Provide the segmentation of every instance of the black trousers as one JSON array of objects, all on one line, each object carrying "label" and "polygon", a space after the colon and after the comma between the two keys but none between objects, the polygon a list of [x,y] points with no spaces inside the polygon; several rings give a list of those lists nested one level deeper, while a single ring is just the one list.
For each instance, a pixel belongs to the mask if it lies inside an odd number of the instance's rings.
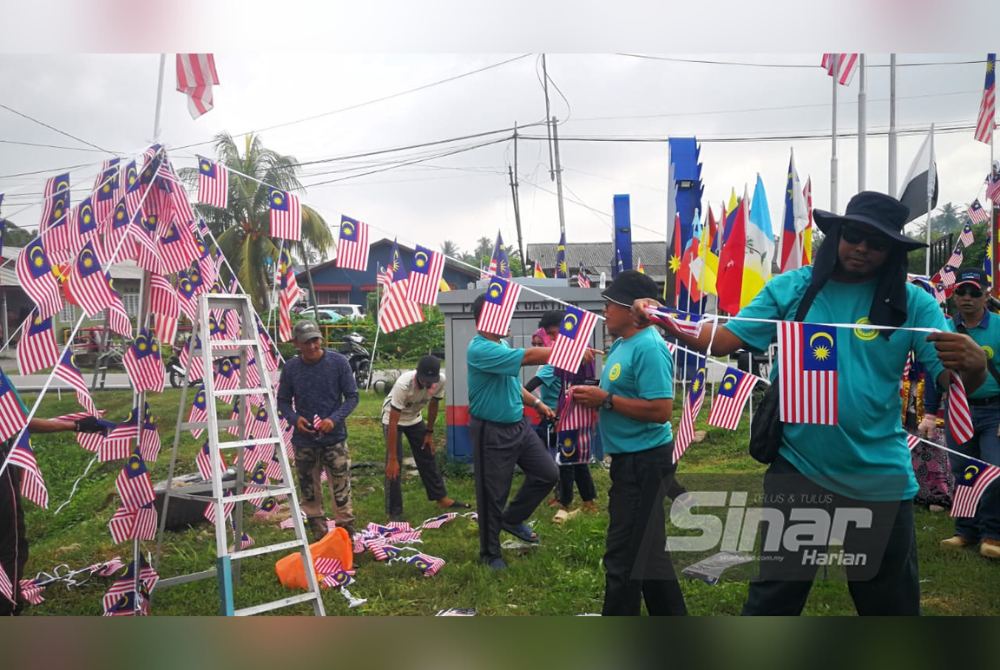
[{"label": "black trousers", "polygon": [[[803,475],[785,458],[778,456],[763,476],[764,508],[776,510],[783,521],[783,531],[775,534],[775,546],[767,547],[769,520],[762,521],[762,548],[759,574],[750,584],[742,615],[800,615],[805,604],[818,568],[815,553],[835,555],[842,550],[845,556],[864,556],[864,564],[845,568],[849,590],[859,615],[920,615],[920,590],[912,500],[883,502],[859,501],[830,491],[816,484]],[[847,524],[841,546],[801,546],[794,550],[786,549],[784,539],[777,541],[779,536],[788,537],[792,509],[832,519],[831,529],[837,526],[837,510],[871,510],[870,529]]]},{"label": "black trousers", "polygon": [[560,489],[559,503],[567,507],[572,503],[574,496],[574,482],[579,490],[581,498],[584,502],[596,500],[596,491],[589,464],[585,463],[565,465],[559,465],[560,479]]},{"label": "black trousers", "polygon": [[[0,616],[7,616],[20,613],[23,605],[21,600],[19,582],[23,575],[29,552],[24,515],[20,492],[20,468],[9,464],[0,477],[0,564],[12,584],[15,606],[5,596],[0,596]],[[0,447],[0,457],[5,457],[5,451]]]},{"label": "black trousers", "polygon": [[[516,423],[507,424],[485,421],[470,416],[469,431],[473,449],[476,494],[480,541],[480,558],[486,561],[501,557],[500,538],[501,525],[516,525],[526,521],[559,480],[558,469],[542,441],[531,427],[527,417]],[[519,466],[524,473],[524,480],[513,500],[504,508],[510,494],[515,466]]]},{"label": "black trousers", "polygon": [[[422,421],[417,424],[397,427],[397,435],[396,454],[398,462],[402,464],[403,452],[403,436],[405,435],[429,500],[438,501],[448,496],[442,475],[434,455],[428,449],[422,448],[426,433],[426,424]],[[389,516],[403,514],[402,481],[401,475],[394,480],[385,479],[386,512]],[[388,440],[388,425],[383,424],[384,437]]]},{"label": "black trousers", "polygon": [[687,611],[670,555],[666,548],[664,499],[674,477],[676,466],[672,461],[673,442],[655,448],[633,453],[613,454],[610,468],[611,486],[609,494],[609,522],[604,563],[606,578],[605,598],[602,614],[606,616],[614,615],[635,616],[640,614],[643,599],[650,615],[685,615]]}]

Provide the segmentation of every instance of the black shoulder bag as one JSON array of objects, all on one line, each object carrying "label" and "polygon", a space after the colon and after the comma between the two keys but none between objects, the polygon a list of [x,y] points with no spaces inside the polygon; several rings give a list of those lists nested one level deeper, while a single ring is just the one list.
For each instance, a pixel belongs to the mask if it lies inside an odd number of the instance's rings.
[{"label": "black shoulder bag", "polygon": [[[749,453],[757,461],[764,464],[769,464],[774,461],[782,444],[783,424],[779,417],[779,387],[778,383],[772,383],[765,393],[753,416],[749,441]],[[794,321],[803,321],[819,289],[811,284],[797,310]]]}]

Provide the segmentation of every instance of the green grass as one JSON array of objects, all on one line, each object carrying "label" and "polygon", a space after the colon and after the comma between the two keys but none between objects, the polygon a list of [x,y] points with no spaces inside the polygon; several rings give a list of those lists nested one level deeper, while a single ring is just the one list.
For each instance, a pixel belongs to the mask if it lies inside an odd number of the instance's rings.
[{"label": "green grass", "polygon": [[[598,491],[599,515],[579,515],[563,525],[552,524],[550,508],[541,506],[533,518],[543,546],[522,553],[504,552],[510,569],[497,575],[479,564],[477,524],[463,517],[434,530],[426,530],[420,550],[448,561],[437,576],[425,578],[410,565],[377,563],[369,553],[356,557],[356,583],[349,588],[354,596],[368,599],[363,606],[349,611],[346,600],[336,591],[325,592],[324,601],[329,614],[374,615],[428,615],[449,607],[476,607],[482,615],[568,615],[601,611],[604,578],[601,563],[607,523],[606,504],[609,481],[606,469],[596,465],[592,470]],[[65,563],[76,569],[115,556],[130,560],[131,544],[113,546],[107,525],[119,502],[113,483],[122,463],[96,464],[82,481],[72,502],[57,516],[52,512],[66,500],[74,483],[91,459],[70,434],[40,435],[33,441],[50,494],[50,510],[41,510],[26,502],[31,552],[28,575]],[[940,539],[951,535],[952,524],[948,516],[918,510],[916,525],[919,548],[923,612],[932,615],[1000,615],[1000,571],[973,551],[948,551],[937,546]],[[758,484],[763,468],[746,454],[747,417],[735,433],[713,429],[683,457],[679,478],[682,482],[721,473],[737,473]],[[207,524],[188,531],[167,534],[161,576],[173,576],[214,566],[214,530]],[[46,590],[44,604],[26,609],[30,615],[100,615],[101,598],[113,580],[97,578],[71,591],[58,584]],[[220,611],[214,579],[155,591],[152,612],[158,615],[215,615]],[[738,614],[746,594],[746,581],[724,580],[715,585],[686,580],[681,584],[692,615]],[[354,462],[383,460],[384,446],[379,420],[380,397],[363,393],[361,404],[349,420],[350,446]],[[273,555],[243,561],[241,585],[236,590],[236,607],[277,599],[288,593],[276,580]],[[154,482],[166,478],[180,391],[169,390],[148,400],[157,419],[164,448],[157,462],[149,464]],[[385,521],[381,471],[364,471],[353,479],[354,505],[359,527],[370,521]],[[809,615],[855,613],[845,582],[815,582],[805,611]],[[418,476],[404,476],[405,517],[414,525],[438,513],[435,503],[427,501]],[[474,503],[474,482],[464,466],[445,466],[451,496]],[[253,519],[246,513],[245,528],[259,545],[290,539],[292,533]],[[100,392],[95,399],[113,421],[125,418],[132,397],[127,392]],[[62,399],[47,397],[38,416],[54,416],[79,409],[72,395],[64,393]],[[180,443],[179,472],[194,472],[194,456],[199,445],[185,432]],[[674,555],[679,569],[694,559]],[[308,608],[279,610],[283,613],[308,613]],[[706,406],[698,428],[705,428]],[[142,549],[152,551],[155,543],[144,543]]]}]

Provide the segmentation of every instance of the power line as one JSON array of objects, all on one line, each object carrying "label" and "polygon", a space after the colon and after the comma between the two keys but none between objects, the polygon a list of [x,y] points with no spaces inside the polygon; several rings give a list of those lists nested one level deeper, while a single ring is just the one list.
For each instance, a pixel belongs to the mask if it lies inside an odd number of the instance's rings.
[{"label": "power line", "polygon": [[[399,97],[471,76],[521,60],[532,54],[524,54],[510,59],[489,65],[472,71],[450,77],[386,96],[370,100],[327,112],[296,120],[249,131],[231,136],[235,137],[241,137],[251,134],[289,126],[341,113]],[[177,149],[184,149],[213,143],[215,140],[210,140],[177,147]]]},{"label": "power line", "polygon": [[[813,64],[785,63],[758,63],[734,61],[699,59],[693,59],[626,53],[615,53],[615,55],[639,59],[688,64],[713,65],[783,69],[817,69],[821,67],[819,63]],[[987,60],[970,60],[967,61],[929,62],[907,63],[896,63],[897,67],[952,66],[957,65],[986,64]],[[866,68],[888,68],[890,64],[867,64]]]},{"label": "power line", "polygon": [[92,152],[99,151],[103,153],[103,150],[99,150],[82,147],[74,147],[61,145],[57,145],[10,140],[0,139],[0,143],[6,144],[44,148],[48,148],[64,150]]},{"label": "power line", "polygon": [[18,111],[4,104],[0,103],[0,107],[12,113],[49,129],[60,134],[87,145],[105,153],[116,153],[103,148],[97,145],[80,138],[33,117]]}]

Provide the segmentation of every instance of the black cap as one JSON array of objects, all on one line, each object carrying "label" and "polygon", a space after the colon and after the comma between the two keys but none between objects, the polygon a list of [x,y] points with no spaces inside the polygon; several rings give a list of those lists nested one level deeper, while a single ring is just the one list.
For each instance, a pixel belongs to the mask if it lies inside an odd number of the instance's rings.
[{"label": "black cap", "polygon": [[416,370],[416,377],[419,382],[424,383],[436,383],[440,381],[440,362],[438,358],[432,355],[425,355],[419,359]]},{"label": "black cap", "polygon": [[626,307],[631,307],[634,301],[641,298],[655,298],[660,294],[656,282],[646,274],[631,270],[627,270],[619,273],[618,275],[602,294],[604,299]]},{"label": "black cap", "polygon": [[983,269],[975,267],[964,267],[955,271],[956,280],[955,285],[956,287],[963,284],[972,284],[981,288],[987,288],[990,284],[986,274]]},{"label": "black cap", "polygon": [[837,221],[859,223],[873,228],[884,234],[908,251],[925,247],[927,245],[907,237],[902,231],[909,216],[909,208],[893,197],[881,193],[865,191],[854,195],[848,204],[844,215],[838,215],[824,210],[814,210],[814,220],[822,232],[827,233],[830,224]]}]

